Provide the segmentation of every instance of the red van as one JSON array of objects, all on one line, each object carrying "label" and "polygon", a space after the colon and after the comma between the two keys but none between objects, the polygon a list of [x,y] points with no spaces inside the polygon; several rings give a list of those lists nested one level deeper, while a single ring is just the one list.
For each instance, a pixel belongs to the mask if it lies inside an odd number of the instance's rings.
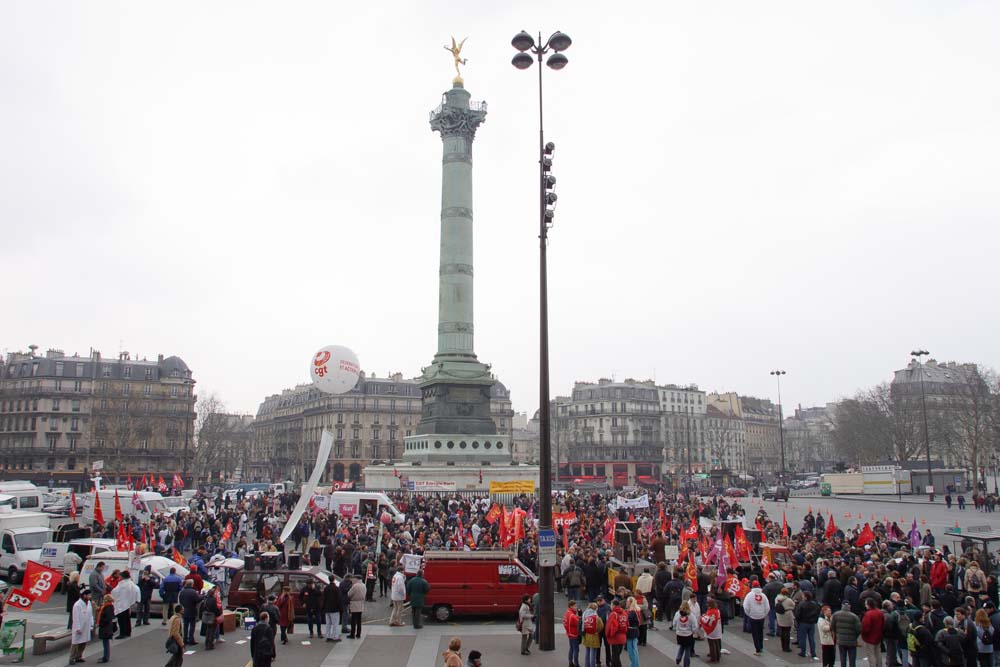
[{"label": "red van", "polygon": [[424,574],[431,588],[426,597],[426,607],[437,621],[446,622],[457,614],[511,615],[517,613],[524,595],[534,596],[538,589],[536,576],[509,551],[429,551],[424,554]]}]

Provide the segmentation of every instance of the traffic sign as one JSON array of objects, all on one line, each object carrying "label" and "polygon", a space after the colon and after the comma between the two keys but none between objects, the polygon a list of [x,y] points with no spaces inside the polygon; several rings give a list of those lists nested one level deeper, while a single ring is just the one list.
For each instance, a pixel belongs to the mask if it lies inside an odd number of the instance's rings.
[{"label": "traffic sign", "polygon": [[543,567],[553,567],[557,565],[556,544],[556,535],[554,529],[539,529],[538,533],[539,565]]}]

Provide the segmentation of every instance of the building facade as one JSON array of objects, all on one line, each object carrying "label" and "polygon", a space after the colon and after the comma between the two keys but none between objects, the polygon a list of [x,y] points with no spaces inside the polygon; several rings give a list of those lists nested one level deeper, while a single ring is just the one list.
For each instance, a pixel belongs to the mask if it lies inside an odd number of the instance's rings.
[{"label": "building facade", "polygon": [[770,400],[747,396],[740,396],[735,392],[709,393],[707,399],[711,405],[726,415],[743,420],[744,426],[746,472],[756,478],[771,478],[781,471],[781,457],[778,409]]},{"label": "building facade", "polygon": [[707,405],[705,417],[705,425],[706,447],[712,470],[725,470],[740,474],[747,470],[745,424],[743,420],[723,412],[712,405]]},{"label": "building facade", "polygon": [[793,414],[784,419],[784,432],[786,448],[786,461],[789,470],[800,473],[809,472],[831,472],[837,461],[834,453],[833,434],[837,404],[831,403],[826,405],[808,408],[796,407]]},{"label": "building facade", "polygon": [[180,357],[159,355],[156,361],[133,358],[125,351],[116,358],[104,358],[98,350],[86,357],[65,355],[62,350],[52,349],[37,357],[33,345],[30,352],[10,353],[0,368],[0,450],[4,474],[43,482],[51,478],[58,482],[88,485],[89,473],[95,462],[101,462],[103,477],[124,481],[129,475],[136,479],[147,473],[189,475],[194,454],[195,384],[191,370]]},{"label": "building facade", "polygon": [[[247,476],[255,481],[300,480],[309,476],[315,463],[323,430],[328,428],[334,435],[334,445],[324,480],[363,482],[363,468],[374,462],[402,459],[404,438],[412,436],[421,417],[421,400],[420,379],[406,379],[399,372],[383,378],[363,373],[356,386],[344,395],[325,394],[310,384],[297,386],[267,398],[261,403],[253,424],[253,449]],[[491,388],[491,415],[498,432],[510,436],[513,414],[509,390],[497,380]]]},{"label": "building facade", "polygon": [[692,475],[708,473],[713,467],[706,431],[706,415],[708,406],[705,393],[695,385],[681,386],[672,384],[657,387],[660,404],[664,450],[665,471],[675,476],[684,476],[690,471]]},{"label": "building facade", "polygon": [[663,465],[663,443],[659,395],[655,384],[650,381],[640,382],[630,379],[620,382],[602,378],[598,383],[576,382],[569,401],[556,403],[555,425],[557,432],[553,438],[565,452],[565,469],[572,479],[605,482],[610,486],[619,487],[641,483],[659,483]]}]

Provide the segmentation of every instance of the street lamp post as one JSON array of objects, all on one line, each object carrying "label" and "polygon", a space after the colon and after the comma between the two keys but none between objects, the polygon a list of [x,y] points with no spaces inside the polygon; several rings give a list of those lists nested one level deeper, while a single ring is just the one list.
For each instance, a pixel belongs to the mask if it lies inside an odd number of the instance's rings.
[{"label": "street lamp post", "polygon": [[929,433],[924,382],[924,374],[921,362],[921,357],[929,355],[928,351],[921,349],[911,351],[911,355],[916,361],[918,366],[917,369],[919,374],[924,435],[927,464],[928,481],[927,484],[929,499],[933,503],[934,496]]},{"label": "street lamp post", "polygon": [[[550,428],[547,281],[547,265],[546,252],[548,228],[554,217],[555,194],[552,190],[555,184],[555,177],[551,175],[552,155],[556,146],[544,142],[542,68],[543,56],[551,52],[545,63],[554,70],[561,70],[569,61],[563,53],[573,42],[567,34],[556,31],[543,44],[539,31],[537,44],[531,35],[523,30],[512,38],[511,44],[519,52],[512,58],[512,65],[521,70],[529,68],[535,59],[528,53],[537,55],[538,67],[539,134],[539,288],[540,321],[539,326],[539,417],[540,439],[540,504],[539,531],[552,529],[551,433]],[[554,651],[554,606],[555,566],[539,565],[538,646],[541,651]]]},{"label": "street lamp post", "polygon": [[770,375],[775,376],[777,381],[779,420],[779,434],[781,454],[781,471],[780,480],[783,484],[784,482],[786,468],[784,438],[783,433],[783,418],[780,388],[780,377],[787,373],[783,370],[775,370],[770,372]]}]

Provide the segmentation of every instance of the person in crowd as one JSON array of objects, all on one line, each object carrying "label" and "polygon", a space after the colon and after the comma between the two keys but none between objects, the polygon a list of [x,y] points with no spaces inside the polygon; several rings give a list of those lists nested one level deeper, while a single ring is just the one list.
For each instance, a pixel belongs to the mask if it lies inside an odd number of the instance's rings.
[{"label": "person in crowd", "polygon": [[882,667],[882,655],[881,648],[884,632],[885,618],[876,599],[872,597],[865,600],[866,610],[861,620],[861,636],[865,659],[867,660],[869,667]]},{"label": "person in crowd", "polygon": [[300,599],[306,611],[307,625],[310,639],[314,638],[314,625],[315,627],[315,637],[322,637],[323,633],[324,608],[323,593],[317,587],[315,581],[309,580],[304,590],[300,592]]},{"label": "person in crowd", "polygon": [[111,594],[105,594],[98,609],[97,616],[97,636],[102,641],[103,655],[97,662],[104,663],[109,662],[111,651],[111,640],[114,636],[115,612],[115,606],[114,599]]},{"label": "person in crowd", "polygon": [[83,655],[84,650],[91,637],[94,626],[93,608],[91,604],[91,592],[89,588],[83,588],[80,592],[80,597],[74,604],[72,611],[71,630],[71,646],[68,664],[72,665],[78,662],[84,662]]},{"label": "person in crowd", "polygon": [[288,634],[294,632],[294,602],[288,586],[284,586],[275,603],[278,610],[278,624],[280,631],[280,636],[281,644],[286,645],[288,642]]},{"label": "person in crowd", "polygon": [[581,624],[583,633],[582,644],[585,650],[585,667],[597,667],[600,663],[601,639],[603,635],[604,623],[598,614],[596,602],[590,602],[584,611]]},{"label": "person in crowd", "polygon": [[768,598],[761,589],[758,582],[754,580],[752,588],[743,600],[742,606],[745,617],[749,619],[750,629],[755,650],[754,654],[758,656],[762,654],[764,645],[764,622],[769,616],[771,608]]},{"label": "person in crowd", "polygon": [[163,578],[160,584],[159,592],[162,600],[161,623],[165,625],[170,617],[170,612],[179,603],[179,596],[183,585],[183,581],[177,572],[175,567],[171,567],[167,576]]},{"label": "person in crowd", "polygon": [[81,588],[79,582],[79,572],[74,572],[69,575],[67,584],[65,588],[67,598],[66,601],[66,609],[68,618],[67,623],[67,628],[72,629],[73,611],[74,604],[80,599],[80,594]]},{"label": "person in crowd", "polygon": [[172,609],[173,613],[169,618],[167,641],[167,650],[171,657],[168,661],[165,667],[182,667],[185,645],[182,633],[182,624],[183,608],[177,603]]},{"label": "person in crowd", "polygon": [[424,577],[424,572],[421,570],[407,582],[405,587],[407,595],[410,597],[410,603],[413,629],[422,629],[424,603],[427,594],[430,590],[430,586]]},{"label": "person in crowd", "polygon": [[194,585],[192,581],[188,580],[184,582],[184,586],[179,595],[179,603],[183,610],[183,632],[185,645],[190,646],[198,645],[194,635],[198,612],[198,608],[203,597],[194,589]]},{"label": "person in crowd", "polygon": [[809,652],[809,657],[815,660],[817,656],[815,634],[815,629],[821,614],[821,607],[813,598],[813,593],[805,591],[801,595],[801,599],[796,603],[793,612],[797,633],[797,638],[800,657],[806,657],[807,647]]},{"label": "person in crowd", "polygon": [[99,561],[91,573],[88,582],[89,589],[96,600],[102,600],[107,590],[107,584],[105,578],[105,573],[108,567],[104,561]]},{"label": "person in crowd", "polygon": [[219,627],[223,611],[219,602],[219,598],[214,594],[218,591],[212,591],[204,596],[201,615],[202,629],[201,633],[205,638],[205,650],[214,650]]},{"label": "person in crowd", "polygon": [[444,667],[463,667],[463,663],[461,655],[461,639],[458,637],[453,637],[449,640],[448,649],[443,653],[444,663],[443,662]]},{"label": "person in crowd", "polygon": [[517,621],[517,626],[521,636],[521,655],[530,655],[530,647],[534,630],[534,611],[532,607],[532,603],[531,596],[524,595],[518,612]]},{"label": "person in crowd", "polygon": [[720,611],[718,607],[718,602],[713,598],[709,598],[707,602],[707,609],[701,616],[699,622],[702,633],[707,641],[709,654],[706,661],[710,663],[718,663],[721,659],[721,643],[723,631],[723,625]]},{"label": "person in crowd", "polygon": [[774,607],[776,622],[782,650],[784,652],[791,652],[790,641],[790,635],[794,619],[793,612],[795,605],[790,596],[790,592],[788,588],[782,587],[775,598]]},{"label": "person in crowd", "polygon": [[822,667],[834,667],[836,660],[836,652],[835,643],[832,631],[832,611],[830,605],[823,605],[821,609],[821,614],[817,621],[817,627],[821,649],[821,660]]},{"label": "person in crowd", "polygon": [[340,593],[338,585],[335,579],[331,578],[328,584],[324,587],[323,594],[323,608],[325,616],[326,626],[326,641],[332,643],[341,642]]},{"label": "person in crowd", "polygon": [[114,611],[117,618],[118,630],[117,639],[124,639],[130,637],[132,633],[131,613],[132,607],[140,603],[141,593],[138,587],[132,580],[130,571],[126,568],[121,574],[120,580],[110,594],[114,602]]},{"label": "person in crowd", "polygon": [[635,598],[630,596],[626,599],[625,606],[627,618],[626,647],[631,667],[639,667],[638,641],[642,622],[642,613]]},{"label": "person in crowd", "polygon": [[151,565],[146,565],[141,572],[138,584],[140,594],[136,617],[136,626],[149,625],[149,621],[151,609],[151,604],[153,591],[158,589],[160,585],[159,577],[153,573]]},{"label": "person in crowd", "polygon": [[857,615],[852,611],[850,602],[845,600],[842,604],[842,609],[833,614],[831,622],[831,631],[838,650],[840,667],[856,667],[857,655],[857,648],[862,629],[861,621]]},{"label": "person in crowd", "polygon": [[576,601],[572,598],[568,603],[567,610],[563,617],[563,625],[569,645],[568,654],[568,664],[572,667],[579,667],[579,658],[581,639],[581,624],[577,609]]},{"label": "person in crowd", "polygon": [[465,667],[482,667],[482,653],[477,650],[473,650],[469,652],[469,653]]},{"label": "person in crowd", "polygon": [[[678,647],[676,658],[677,665],[690,666],[691,653],[695,642],[695,635],[699,632],[699,627],[692,614],[688,602],[682,602],[673,619],[672,626]],[[621,667],[620,661],[612,667]]]},{"label": "person in crowd", "polygon": [[252,630],[249,642],[251,659],[253,667],[270,667],[276,656],[275,636],[268,612],[262,612],[257,624]]},{"label": "person in crowd", "polygon": [[402,615],[406,597],[406,578],[403,570],[399,567],[392,576],[390,587],[390,597],[391,611],[389,621],[389,627],[403,627]]}]

